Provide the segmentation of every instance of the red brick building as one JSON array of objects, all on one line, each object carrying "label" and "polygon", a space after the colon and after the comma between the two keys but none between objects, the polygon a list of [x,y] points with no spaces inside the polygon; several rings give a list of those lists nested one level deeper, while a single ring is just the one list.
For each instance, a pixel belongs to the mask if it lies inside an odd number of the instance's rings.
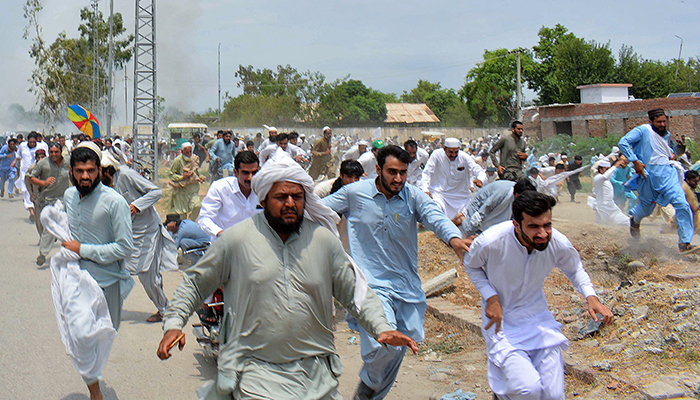
[{"label": "red brick building", "polygon": [[664,108],[669,120],[667,129],[675,135],[683,135],[696,139],[700,133],[700,98],[694,97],[671,97],[642,100],[633,100],[622,102],[578,104],[559,104],[527,108],[523,110],[523,121],[525,130],[529,135],[544,139],[558,134],[579,135],[594,137],[604,137],[608,135],[623,135],[635,127],[643,124],[648,123],[647,111],[656,108]]}]

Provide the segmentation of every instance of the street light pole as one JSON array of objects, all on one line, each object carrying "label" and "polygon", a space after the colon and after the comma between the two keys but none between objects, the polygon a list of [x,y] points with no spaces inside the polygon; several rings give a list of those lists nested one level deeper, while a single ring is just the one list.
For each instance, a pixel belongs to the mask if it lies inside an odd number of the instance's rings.
[{"label": "street light pole", "polygon": [[221,74],[221,43],[219,43],[218,46],[218,112],[219,128],[221,128]]},{"label": "street light pole", "polygon": [[679,56],[678,55],[677,67],[675,75],[675,79],[677,80],[678,76],[680,60],[681,60],[681,55],[683,43],[683,38],[677,35],[673,35],[676,37],[680,39]]}]

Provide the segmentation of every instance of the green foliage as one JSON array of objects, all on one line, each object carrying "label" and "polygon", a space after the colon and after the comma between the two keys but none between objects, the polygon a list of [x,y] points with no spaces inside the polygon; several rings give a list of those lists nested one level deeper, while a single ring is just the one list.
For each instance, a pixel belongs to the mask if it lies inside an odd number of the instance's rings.
[{"label": "green foliage", "polygon": [[[466,101],[467,108],[475,122],[481,126],[505,126],[514,118],[516,111],[515,95],[517,82],[517,53],[505,49],[499,49],[492,51],[485,50],[483,58],[485,60],[470,70],[466,77],[466,82],[459,93]],[[533,67],[532,59],[530,54],[527,50],[521,52],[521,67],[523,75]]]},{"label": "green foliage", "polygon": [[360,80],[348,80],[336,85],[329,85],[321,98],[317,110],[316,122],[320,125],[351,126],[355,125],[362,126],[371,126],[381,124],[386,119],[387,111],[385,102],[386,96],[380,92],[367,87]]},{"label": "green foliage", "polygon": [[607,155],[612,147],[617,145],[622,137],[613,135],[601,138],[593,137],[585,137],[576,135],[572,136],[560,134],[535,143],[534,146],[538,151],[539,155],[552,152],[558,153],[565,152],[568,154],[570,161],[574,156],[579,155],[583,158],[583,164],[589,163],[592,156],[601,153]]},{"label": "green foliage", "polygon": [[[107,93],[107,72],[109,24],[99,10],[96,15],[87,6],[80,11],[81,23],[79,27],[80,38],[68,38],[65,32],[61,32],[53,43],[49,44],[43,40],[37,15],[43,7],[40,0],[28,0],[24,7],[24,16],[27,21],[24,35],[25,39],[33,38],[29,53],[34,60],[36,67],[30,79],[31,90],[37,97],[40,113],[48,120],[54,121],[65,118],[67,105],[78,103],[88,106],[92,99],[92,87],[93,65],[97,65],[100,84],[100,99]],[[133,35],[125,35],[126,30],[121,13],[115,13],[113,22],[114,48],[114,66],[116,70],[122,69],[132,56]],[[94,60],[93,53],[94,42],[93,36],[96,21],[98,45],[98,58]]]},{"label": "green foliage", "polygon": [[292,124],[299,108],[296,98],[284,95],[279,96],[259,95],[244,94],[234,98],[230,98],[226,103],[222,115],[222,119],[227,124],[231,124],[239,126],[261,126],[262,124],[277,125]]}]

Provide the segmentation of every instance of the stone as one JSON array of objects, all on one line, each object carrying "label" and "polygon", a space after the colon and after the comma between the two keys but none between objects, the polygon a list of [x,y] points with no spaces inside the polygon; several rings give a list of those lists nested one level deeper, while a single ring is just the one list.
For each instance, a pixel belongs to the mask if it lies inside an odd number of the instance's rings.
[{"label": "stone", "polygon": [[604,257],[607,255],[604,252],[600,251],[596,254],[600,257]]},{"label": "stone", "polygon": [[617,354],[624,350],[625,348],[624,344],[610,344],[608,345],[604,345],[600,347],[602,352],[613,354]]},{"label": "stone", "polygon": [[621,386],[622,385],[618,382],[614,382],[607,385],[606,388],[610,390],[618,390]]},{"label": "stone", "polygon": [[602,360],[593,364],[593,367],[601,371],[605,371],[608,372],[612,370],[612,362],[611,362],[607,360]]},{"label": "stone", "polygon": [[572,294],[570,297],[571,302],[579,303],[581,302],[581,298],[580,295],[576,294]]},{"label": "stone", "polygon": [[655,400],[670,399],[677,398],[685,396],[685,392],[680,388],[676,386],[663,381],[655,381],[650,384],[646,385],[641,388],[641,392],[650,400]]},{"label": "stone", "polygon": [[655,347],[645,347],[644,350],[645,351],[652,354],[658,355],[663,353],[664,352],[661,348]]},{"label": "stone", "polygon": [[673,310],[675,312],[679,312],[684,310],[690,306],[686,303],[678,303],[680,304],[675,304]]},{"label": "stone", "polygon": [[579,340],[589,336],[594,334],[599,331],[599,329],[602,324],[602,315],[597,313],[598,323],[592,319],[590,319],[584,328],[579,331],[578,336]]},{"label": "stone", "polygon": [[613,314],[617,316],[624,316],[626,311],[625,307],[621,305],[620,305],[613,307]]},{"label": "stone", "polygon": [[571,316],[572,314],[572,312],[568,310],[562,310],[561,312],[561,316],[565,318]]},{"label": "stone", "polygon": [[551,293],[555,296],[560,296],[561,294],[562,293],[558,290],[556,290]]},{"label": "stone", "polygon": [[570,323],[574,322],[579,318],[576,316],[573,315],[565,317],[561,320],[565,323]]},{"label": "stone", "polygon": [[635,319],[643,319],[647,317],[649,311],[649,307],[647,306],[636,306],[638,307],[633,307],[631,311]]},{"label": "stone", "polygon": [[631,262],[627,265],[628,269],[635,271],[645,267],[645,265],[642,261],[638,260],[636,260]]},{"label": "stone", "polygon": [[633,358],[638,354],[638,350],[633,348],[627,348],[622,352],[622,356],[625,358],[629,359]]},{"label": "stone", "polygon": [[436,374],[431,374],[429,378],[430,381],[445,381],[449,380],[449,378],[447,374],[443,373],[434,373]]},{"label": "stone", "polygon": [[587,340],[582,342],[581,345],[584,347],[592,348],[597,347],[599,347],[600,343],[599,344],[598,340],[593,339],[591,340]]},{"label": "stone", "polygon": [[639,286],[643,286],[647,284],[647,281],[643,279],[639,281],[638,284]]}]

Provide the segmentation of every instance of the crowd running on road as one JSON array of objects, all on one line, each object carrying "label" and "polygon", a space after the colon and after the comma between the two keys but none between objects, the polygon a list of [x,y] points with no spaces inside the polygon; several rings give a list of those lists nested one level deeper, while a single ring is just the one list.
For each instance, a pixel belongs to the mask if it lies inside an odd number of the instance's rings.
[{"label": "crowd running on road", "polygon": [[[267,127],[267,136],[242,137],[227,130],[218,131],[215,139],[197,134],[173,150],[179,154],[166,160],[167,177],[162,184],[148,180],[133,167],[133,140],[116,136],[100,140],[81,135],[44,137],[37,132],[5,137],[0,150],[0,197],[21,195],[29,220],[35,224],[39,240],[38,266],[46,264],[57,238],[44,226],[58,217],[42,212],[60,202],[72,239],[59,241],[63,252],[74,258],[101,289],[96,295],[97,310],[68,302],[56,313],[60,325],[80,314],[75,331],[62,332],[79,351],[68,351],[75,362],[94,345],[75,332],[107,314],[108,329],[119,330],[123,303],[138,278],[156,310],[146,321],[163,324],[163,334],[156,356],[169,360],[173,347],[185,347],[187,320],[220,289],[223,297],[217,377],[201,393],[205,399],[337,399],[341,362],[334,347],[335,299],[348,311],[348,326],[360,333],[362,367],[353,399],[384,399],[393,387],[407,349],[415,353],[424,337],[426,298],[418,272],[418,226],[425,227],[451,248],[482,298],[482,332],[486,346],[489,384],[496,399],[559,399],[564,397],[564,368],[561,354],[569,344],[549,309],[542,290],[545,278],[555,266],[563,272],[586,302],[592,320],[613,323],[613,314],[599,299],[578,253],[567,238],[552,226],[556,203],[566,198],[574,203],[581,188],[580,174],[592,173],[592,194],[587,201],[600,225],[627,225],[633,238],[642,237],[642,219],[661,212],[677,229],[679,251],[683,254],[699,252],[691,241],[700,224],[697,194],[700,164],[689,164],[683,141],[672,140],[664,109],[649,110],[649,122],[631,130],[608,152],[584,161],[580,154],[550,153],[538,155],[521,121],[513,121],[508,132],[475,139],[389,138],[333,135],[332,127],[323,127],[317,137]],[[170,299],[163,288],[163,271],[179,269],[178,252],[192,262]],[[92,399],[101,399],[100,372],[81,373]],[[164,220],[155,206],[163,197],[169,212]],[[64,266],[51,260],[52,269]]]}]

